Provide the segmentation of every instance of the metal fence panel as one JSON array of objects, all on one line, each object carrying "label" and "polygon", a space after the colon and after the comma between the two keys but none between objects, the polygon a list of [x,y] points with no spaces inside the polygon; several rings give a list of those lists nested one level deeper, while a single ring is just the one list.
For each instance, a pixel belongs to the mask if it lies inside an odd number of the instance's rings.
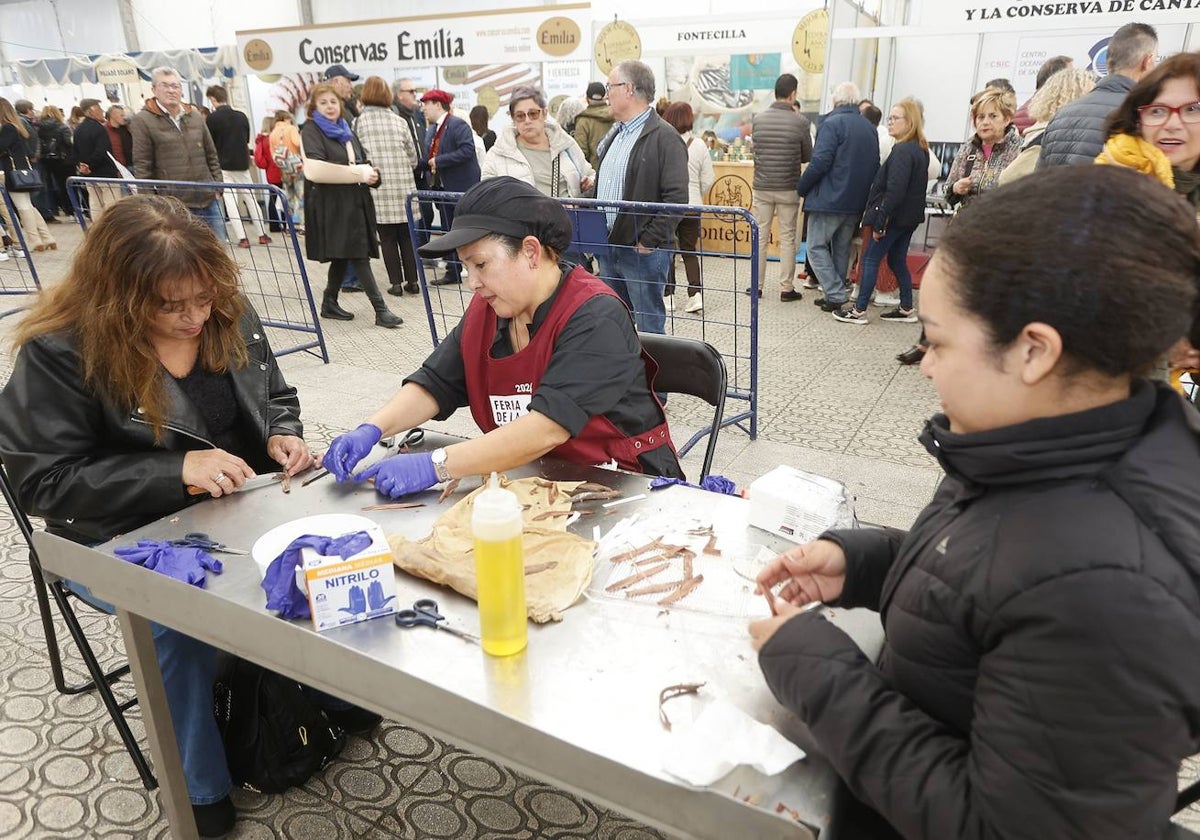
[{"label": "metal fence panel", "polygon": [[[35,295],[41,288],[33,258],[27,245],[16,209],[0,177],[0,254],[0,296]],[[22,310],[24,305],[0,311],[0,318],[6,317]]]},{"label": "metal fence panel", "polygon": [[[242,291],[251,302],[269,333],[273,351],[279,356],[304,350],[328,363],[329,358],[304,260],[300,239],[286,195],[277,186],[261,183],[212,183],[72,177],[68,179],[68,191],[79,224],[86,231],[92,216],[92,204],[101,207],[126,195],[137,192],[170,194],[181,189],[200,189],[223,192],[218,205],[224,213],[227,245],[234,260],[240,267]],[[242,232],[247,245],[239,247]],[[260,243],[259,236],[267,237],[270,242]]]},{"label": "metal fence panel", "polygon": [[[695,252],[681,250],[677,239],[669,250],[676,289],[672,310],[654,309],[649,295],[634,289],[630,297],[644,303],[630,307],[641,330],[645,316],[665,316],[663,333],[707,340],[723,356],[728,372],[727,414],[721,426],[736,425],[754,439],[757,435],[758,355],[758,295],[749,292],[758,288],[759,226],[751,213],[743,208],[705,205],[675,205],[583,199],[560,199],[571,218],[574,235],[566,260],[583,264],[613,286],[612,262],[632,254],[634,247],[609,244],[606,212],[617,212],[631,216],[636,229],[650,218],[665,214],[675,219],[689,215],[699,222],[699,238]],[[466,283],[446,284],[446,275],[434,261],[418,259],[418,273],[434,346],[460,321],[473,294]],[[416,247],[440,232],[440,227],[423,225],[420,202],[455,205],[462,194],[420,191],[409,196],[407,209],[410,233]],[[703,310],[695,313],[686,313],[686,300],[680,292],[689,288],[684,257],[694,258],[693,269],[702,289]],[[710,431],[712,408],[698,408],[679,418],[702,428],[679,450],[681,457]],[[640,282],[648,290],[656,281],[634,277],[625,281],[628,287]],[[645,311],[647,301],[652,311]]]}]

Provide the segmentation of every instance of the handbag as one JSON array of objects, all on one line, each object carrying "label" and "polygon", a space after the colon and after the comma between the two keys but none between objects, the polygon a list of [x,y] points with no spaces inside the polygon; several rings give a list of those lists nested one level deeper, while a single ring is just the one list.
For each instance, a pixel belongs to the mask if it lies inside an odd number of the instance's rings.
[{"label": "handbag", "polygon": [[5,172],[5,187],[8,192],[37,192],[43,188],[43,182],[39,171],[33,167],[27,155],[25,161],[25,168],[18,168],[11,153],[6,153],[12,167]]},{"label": "handbag", "polygon": [[281,146],[275,149],[274,154],[274,162],[283,174],[288,175],[295,175],[299,170],[302,162],[300,157],[286,148]]},{"label": "handbag", "polygon": [[310,701],[303,686],[296,681],[231,655],[221,655],[214,690],[214,710],[232,780],[241,787],[263,793],[276,793],[301,784],[335,758],[345,744],[345,732],[329,720],[325,713]]}]

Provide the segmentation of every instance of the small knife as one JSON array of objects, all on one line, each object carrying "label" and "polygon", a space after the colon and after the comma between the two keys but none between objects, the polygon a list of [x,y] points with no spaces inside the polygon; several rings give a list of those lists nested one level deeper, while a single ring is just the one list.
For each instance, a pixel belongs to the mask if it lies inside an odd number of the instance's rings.
[{"label": "small knife", "polygon": [[[256,476],[248,480],[239,488],[235,492],[242,493],[258,489],[276,484],[282,480],[285,474],[284,472],[276,472]],[[188,495],[200,495],[208,493],[209,491],[198,486],[192,485],[188,485],[187,490]]]}]

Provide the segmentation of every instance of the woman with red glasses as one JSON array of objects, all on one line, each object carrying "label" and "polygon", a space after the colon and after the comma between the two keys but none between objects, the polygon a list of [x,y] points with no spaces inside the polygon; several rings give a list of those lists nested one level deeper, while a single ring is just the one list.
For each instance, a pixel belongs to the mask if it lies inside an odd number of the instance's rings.
[{"label": "woman with red glasses", "polygon": [[[1179,53],[1165,60],[1132,88],[1121,105],[1109,117],[1107,141],[1096,163],[1122,165],[1136,169],[1155,178],[1185,198],[1196,211],[1200,222],[1200,52]],[[1185,339],[1175,346],[1167,356],[1171,382],[1179,391],[1182,374],[1189,373],[1193,382],[1200,380],[1200,350]]]},{"label": "woman with red glasses", "polygon": [[1096,162],[1129,166],[1156,178],[1182,195],[1200,211],[1200,52],[1178,54],[1165,60],[1130,90],[1124,101],[1110,117],[1107,131],[1108,139]]}]

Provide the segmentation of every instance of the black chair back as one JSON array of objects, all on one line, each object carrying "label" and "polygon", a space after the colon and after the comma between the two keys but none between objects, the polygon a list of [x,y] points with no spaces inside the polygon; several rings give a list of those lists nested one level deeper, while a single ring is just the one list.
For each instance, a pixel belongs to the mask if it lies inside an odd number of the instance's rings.
[{"label": "black chair back", "polygon": [[686,394],[703,399],[715,408],[713,421],[707,432],[709,438],[700,476],[701,480],[709,474],[724,413],[724,406],[727,389],[727,374],[723,358],[713,346],[704,341],[677,336],[638,333],[644,349],[658,364],[659,370],[653,387],[658,392]]}]

